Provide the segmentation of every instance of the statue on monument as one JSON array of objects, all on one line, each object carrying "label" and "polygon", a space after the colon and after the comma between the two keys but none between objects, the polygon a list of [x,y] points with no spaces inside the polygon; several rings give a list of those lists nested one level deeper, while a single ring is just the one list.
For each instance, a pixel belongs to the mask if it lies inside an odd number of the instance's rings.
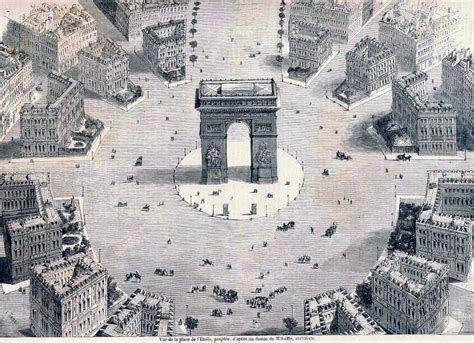
[{"label": "statue on monument", "polygon": [[207,151],[206,158],[206,162],[208,167],[215,168],[220,168],[222,159],[221,161],[220,151],[218,147],[212,142]]},{"label": "statue on monument", "polygon": [[267,143],[264,142],[259,144],[258,150],[256,156],[256,161],[258,166],[261,167],[270,167],[271,165],[271,152],[269,151]]}]

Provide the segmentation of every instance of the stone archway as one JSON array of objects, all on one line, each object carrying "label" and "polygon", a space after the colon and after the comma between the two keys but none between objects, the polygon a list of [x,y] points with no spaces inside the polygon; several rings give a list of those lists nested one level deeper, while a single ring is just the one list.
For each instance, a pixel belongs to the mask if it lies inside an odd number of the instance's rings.
[{"label": "stone archway", "polygon": [[227,146],[227,132],[230,125],[236,122],[243,122],[249,127],[251,151],[251,181],[255,183],[273,183],[278,181],[277,166],[277,118],[276,113],[279,108],[278,90],[275,81],[271,80],[217,80],[201,81],[200,85],[196,92],[196,108],[201,114],[200,136],[201,140],[202,167],[201,182],[205,184],[227,183],[228,179]]}]

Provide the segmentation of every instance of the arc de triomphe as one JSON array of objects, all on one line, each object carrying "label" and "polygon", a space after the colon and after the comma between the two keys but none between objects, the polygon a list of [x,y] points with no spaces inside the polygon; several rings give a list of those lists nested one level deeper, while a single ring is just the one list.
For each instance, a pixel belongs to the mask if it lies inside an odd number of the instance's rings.
[{"label": "arc de triomphe", "polygon": [[243,122],[249,127],[251,146],[251,182],[256,183],[272,183],[277,182],[277,118],[276,113],[279,109],[279,102],[277,85],[273,79],[251,79],[247,80],[209,80],[201,81],[199,87],[196,91],[196,108],[200,113],[201,120],[200,129],[202,164],[201,183],[210,184],[226,183],[228,179],[227,148],[227,132],[230,125],[236,122]]}]

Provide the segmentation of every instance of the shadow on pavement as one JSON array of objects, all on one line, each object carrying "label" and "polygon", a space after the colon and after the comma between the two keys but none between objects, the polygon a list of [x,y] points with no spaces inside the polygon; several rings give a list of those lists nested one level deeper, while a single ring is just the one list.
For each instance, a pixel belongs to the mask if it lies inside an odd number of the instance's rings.
[{"label": "shadow on pavement", "polygon": [[[191,166],[187,167],[181,166],[176,174],[176,183],[181,184],[199,184],[201,181],[201,166]],[[236,166],[228,168],[228,179],[231,180],[245,182],[250,183],[250,166]]]}]

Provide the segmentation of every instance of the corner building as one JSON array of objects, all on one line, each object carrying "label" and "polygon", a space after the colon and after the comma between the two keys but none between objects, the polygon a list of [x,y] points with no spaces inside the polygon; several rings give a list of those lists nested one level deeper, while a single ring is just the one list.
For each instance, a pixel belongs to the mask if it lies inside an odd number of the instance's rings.
[{"label": "corner building", "polygon": [[31,11],[23,17],[22,22],[9,21],[4,40],[9,46],[14,47],[28,54],[32,60],[34,64],[48,71],[54,71],[61,74],[78,63],[78,54],[81,49],[96,41],[97,37],[96,23],[92,16],[79,4],[67,5],[62,6],[45,2],[39,5],[33,5]]},{"label": "corner building", "polygon": [[317,72],[332,54],[332,40],[330,32],[327,28],[322,27],[318,25],[310,24],[302,22],[293,22],[289,37],[289,51],[290,66],[294,68],[299,67],[304,69],[308,68],[313,72]]},{"label": "corner building", "polygon": [[11,282],[15,283],[30,279],[30,268],[36,265],[61,258],[62,254],[62,231],[63,223],[58,211],[52,204],[53,200],[50,188],[49,177],[45,174],[3,174],[0,183],[0,199],[5,253],[7,261],[7,272]]},{"label": "corner building", "polygon": [[112,97],[121,91],[127,89],[129,69],[129,58],[127,53],[116,43],[108,38],[102,38],[98,41],[90,45],[79,52],[79,81],[83,84],[86,89],[106,98]]},{"label": "corner building", "polygon": [[85,254],[79,254],[56,261],[37,266],[33,269],[33,274],[30,287],[30,323],[33,334],[38,337],[78,337],[93,336],[107,320],[107,271],[89,256]]},{"label": "corner building", "polygon": [[448,322],[449,304],[448,266],[419,257],[407,254],[403,252],[396,251],[391,255],[381,259],[372,271],[371,285],[372,291],[372,315],[376,322],[384,328],[388,333],[397,334],[440,334],[446,327]]},{"label": "corner building", "polygon": [[438,102],[432,101],[428,98],[426,90],[427,74],[423,72],[415,72],[394,81],[392,85],[392,119],[403,128],[406,128],[408,136],[413,143],[417,148],[420,155],[455,155],[457,151],[456,124],[457,113],[451,104],[440,101]]},{"label": "corner building", "polygon": [[368,94],[370,94],[385,86],[391,85],[392,81],[396,78],[397,70],[396,55],[383,43],[376,42],[376,39],[367,36],[353,46],[355,47],[346,53],[346,78],[348,85],[363,91]]},{"label": "corner building", "polygon": [[385,332],[372,318],[368,313],[364,311],[354,298],[349,295],[346,289],[341,287],[323,293],[304,301],[304,335],[376,335],[385,334]]},{"label": "corner building", "polygon": [[466,130],[474,136],[474,93],[473,82],[474,66],[472,58],[472,53],[470,49],[462,49],[458,50],[454,50],[442,60],[442,86],[441,86],[443,98],[450,102],[456,110],[458,114],[459,133]]},{"label": "corner building", "polygon": [[148,27],[143,30],[143,52],[145,57],[151,65],[152,69],[160,74],[167,80],[179,81],[185,78],[185,67],[186,23],[184,20],[170,21],[165,23],[161,23]]},{"label": "corner building", "polygon": [[23,144],[22,155],[27,157],[48,156],[56,156],[66,151],[74,130],[79,129],[85,117],[83,96],[84,88],[82,84],[71,78],[66,78],[55,73],[48,74],[48,83],[47,104],[38,106],[33,104],[28,104],[24,105],[21,111],[20,131]]},{"label": "corner building", "polygon": [[22,52],[17,52],[15,48],[11,48],[0,42],[0,140],[3,140],[12,127],[19,120],[21,107],[30,100],[30,96],[33,84],[32,83],[32,62],[29,56]]}]

